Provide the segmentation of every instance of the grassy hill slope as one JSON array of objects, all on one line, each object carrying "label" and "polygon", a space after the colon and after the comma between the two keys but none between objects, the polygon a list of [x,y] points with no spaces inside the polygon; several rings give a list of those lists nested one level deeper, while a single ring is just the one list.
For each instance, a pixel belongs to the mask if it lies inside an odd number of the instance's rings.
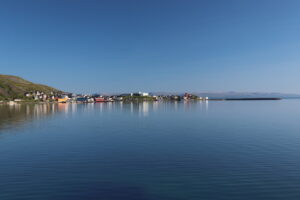
[{"label": "grassy hill slope", "polygon": [[24,97],[24,93],[29,92],[39,91],[44,93],[49,94],[53,92],[57,93],[62,92],[54,88],[44,85],[32,83],[33,82],[28,81],[16,76],[6,75],[1,75],[0,73],[0,100],[3,99],[23,98]]}]

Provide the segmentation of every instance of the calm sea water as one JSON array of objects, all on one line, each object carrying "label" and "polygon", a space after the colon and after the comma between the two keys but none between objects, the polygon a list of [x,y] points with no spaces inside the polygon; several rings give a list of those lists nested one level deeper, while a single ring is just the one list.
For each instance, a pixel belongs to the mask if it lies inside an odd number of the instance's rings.
[{"label": "calm sea water", "polygon": [[281,101],[225,101],[165,103],[156,102],[152,103],[146,102],[138,104],[113,103],[93,104],[62,104],[20,105],[14,106],[0,105],[0,200],[174,200],[178,200],[259,199],[300,199],[300,100],[283,100]]}]

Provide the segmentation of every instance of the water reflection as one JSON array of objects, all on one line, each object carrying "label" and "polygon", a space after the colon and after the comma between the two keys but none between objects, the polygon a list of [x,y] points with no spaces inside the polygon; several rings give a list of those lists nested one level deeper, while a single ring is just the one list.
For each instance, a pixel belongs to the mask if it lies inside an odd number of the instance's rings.
[{"label": "water reflection", "polygon": [[17,127],[25,123],[36,119],[40,119],[44,117],[53,115],[59,111],[59,108],[57,104],[16,104],[14,105],[0,105],[0,130],[12,127]]},{"label": "water reflection", "polygon": [[[198,109],[202,111],[208,111],[209,107],[209,101],[184,101],[183,104],[184,110],[187,111],[193,111],[194,109]],[[174,102],[174,109],[176,110],[178,109],[178,105],[182,105],[180,104],[182,103]]]},{"label": "water reflection", "polygon": [[141,102],[128,102],[130,103],[122,102],[110,102],[108,103],[84,104],[27,104],[5,105],[0,105],[0,130],[7,128],[12,128],[33,120],[37,120],[46,117],[55,115],[59,113],[63,115],[68,116],[76,115],[79,113],[86,113],[99,112],[104,114],[107,113],[112,113],[119,112],[129,114],[134,116],[143,117],[147,117],[156,112],[163,112],[170,109],[175,112],[179,112],[181,110],[187,111],[191,111],[195,109],[206,111],[208,110],[208,102]]},{"label": "water reflection", "polygon": [[[70,199],[75,200],[88,199],[127,200],[125,199],[154,200],[161,199],[165,200],[229,199],[300,199],[300,160],[299,153],[300,145],[299,122],[300,100],[285,100],[283,101],[226,101],[154,102],[128,103],[124,102],[85,104],[61,104],[23,105],[12,106],[0,105],[0,133],[9,123],[12,128],[22,124],[21,129],[7,132],[19,134],[17,138],[11,134],[0,134],[0,199],[61,200]],[[36,121],[24,127],[24,123],[32,120]]]}]

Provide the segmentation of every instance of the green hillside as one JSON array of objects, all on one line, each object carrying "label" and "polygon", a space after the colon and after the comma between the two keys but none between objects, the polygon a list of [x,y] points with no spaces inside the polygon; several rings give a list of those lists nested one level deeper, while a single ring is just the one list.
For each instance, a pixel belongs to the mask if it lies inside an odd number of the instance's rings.
[{"label": "green hillside", "polygon": [[28,92],[32,92],[37,91],[44,92],[45,94],[49,94],[52,92],[58,93],[62,92],[54,88],[44,85],[32,83],[33,82],[28,81],[16,76],[6,75],[1,75],[0,73],[0,100],[7,99],[19,98],[23,98],[25,93]]}]

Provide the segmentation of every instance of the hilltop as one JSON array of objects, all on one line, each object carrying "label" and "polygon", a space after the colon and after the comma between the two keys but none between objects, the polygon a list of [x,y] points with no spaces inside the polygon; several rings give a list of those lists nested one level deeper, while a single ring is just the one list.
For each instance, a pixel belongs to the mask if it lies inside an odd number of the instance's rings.
[{"label": "hilltop", "polygon": [[62,92],[56,89],[45,85],[33,83],[24,79],[20,77],[8,75],[1,75],[0,73],[0,99],[8,99],[19,98],[23,98],[25,93],[30,92],[38,91],[42,92],[46,94],[50,94],[51,92],[58,93]]}]

